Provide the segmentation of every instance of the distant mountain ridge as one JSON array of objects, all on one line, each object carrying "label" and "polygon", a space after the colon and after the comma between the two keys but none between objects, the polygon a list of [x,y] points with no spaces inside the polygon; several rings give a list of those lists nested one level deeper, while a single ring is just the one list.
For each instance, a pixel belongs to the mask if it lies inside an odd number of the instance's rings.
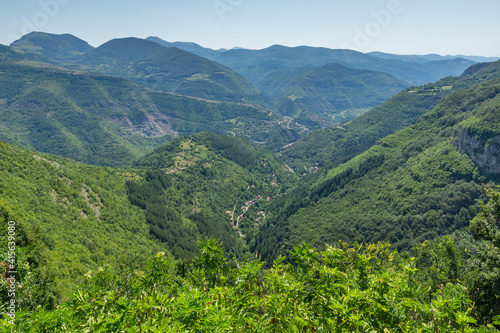
[{"label": "distant mountain ridge", "polygon": [[337,63],[352,68],[354,64],[358,63],[366,66],[362,69],[370,69],[374,70],[374,66],[381,61],[376,58],[370,57],[359,52],[347,50],[333,50],[325,48],[317,48],[304,46],[298,47],[287,47],[280,45],[274,45],[261,50],[252,50],[240,49],[227,51],[218,56],[217,61],[241,73],[252,81],[258,80],[258,75],[251,70],[255,65],[263,63],[274,66],[271,70],[278,68],[292,68],[303,67],[314,68],[323,66],[329,63]]},{"label": "distant mountain ridge", "polygon": [[[423,63],[431,61],[436,61],[458,59],[456,58],[464,59],[475,62],[491,62],[499,60],[500,57],[490,57],[458,54],[458,55],[423,54],[395,54],[377,51],[373,51],[373,52],[364,53],[366,54],[385,59],[397,59],[402,61]],[[230,49],[219,49],[215,50],[210,48],[207,48],[195,43],[185,42],[169,42],[155,36],[151,36],[146,39],[168,46],[174,46],[179,48],[205,57],[210,56],[215,58],[208,58],[213,60],[222,53],[231,50],[251,50],[243,47],[234,47]]]},{"label": "distant mountain ridge", "polygon": [[366,111],[367,109],[378,105],[399,92],[407,86],[389,74],[367,70],[353,69],[337,64],[328,64],[318,68],[300,68],[284,70],[278,74],[268,76],[261,84],[262,90],[267,92],[277,99],[277,111],[283,115],[293,117],[296,121],[310,125],[317,123],[316,127],[320,126],[328,121],[332,124],[345,122]]},{"label": "distant mountain ridge", "polygon": [[146,40],[134,38],[124,38],[112,40],[102,45],[78,62],[84,69],[101,71],[108,74],[121,76],[155,90],[162,90],[185,95],[217,100],[240,102],[246,101],[260,103],[264,101],[258,90],[248,81],[234,72],[218,64],[189,52],[184,51],[174,47],[167,48]]},{"label": "distant mountain ridge", "polygon": [[231,70],[219,64],[189,52],[173,47],[168,48],[147,40],[136,38],[125,38],[112,40],[96,48],[92,47],[85,42],[71,35],[56,35],[37,32],[28,35],[12,43],[12,47],[22,52],[38,54],[59,65],[76,69],[124,77],[153,90],[162,90],[185,95],[208,99],[237,102],[250,102],[264,104],[266,100],[250,82]]},{"label": "distant mountain ridge", "polygon": [[[258,79],[258,75],[253,71],[253,67],[260,63],[266,62],[271,63],[288,68],[293,67],[320,67],[330,63],[336,63],[350,68],[359,69],[366,69],[388,73],[402,81],[408,82],[408,85],[421,84],[433,82],[443,77],[441,73],[437,74],[433,72],[433,68],[420,63],[383,59],[351,50],[336,50],[332,49],[302,46],[300,47],[287,47],[279,45],[275,45],[262,50],[230,50],[221,54],[214,60],[238,72],[253,82]],[[471,61],[467,61],[449,72],[444,76],[455,75],[460,75],[466,68],[475,63]],[[447,62],[451,60],[441,60]]]},{"label": "distant mountain ridge", "polygon": [[[157,37],[150,37],[149,40],[168,46],[175,45],[210,59],[231,68],[249,80],[261,91],[269,95],[274,102],[274,107],[281,113],[287,115],[296,115],[299,122],[310,125],[319,124],[324,127],[331,123],[322,116],[335,117],[339,120],[347,121],[371,108],[397,93],[397,85],[394,81],[389,88],[387,80],[371,81],[362,88],[367,90],[350,99],[356,102],[342,108],[340,101],[350,94],[341,91],[338,101],[332,103],[333,92],[329,97],[318,95],[315,88],[310,95],[306,94],[305,99],[309,101],[301,106],[294,101],[296,97],[302,97],[302,94],[294,94],[293,90],[301,90],[297,85],[304,81],[305,72],[315,69],[335,64],[344,66],[354,71],[343,71],[336,82],[354,82],[355,70],[368,70],[391,75],[402,82],[399,91],[408,86],[434,82],[444,77],[461,75],[465,69],[475,63],[474,61],[455,57],[427,56],[399,56],[380,53],[372,55],[349,50],[336,50],[324,48],[302,46],[298,47],[288,47],[276,45],[260,50],[251,50],[239,48],[224,51],[220,50],[216,51],[187,43],[169,43]],[[352,91],[352,86],[346,85],[344,91]],[[332,83],[328,81],[320,83],[325,86]],[[308,116],[301,111],[307,109]],[[339,118],[339,108],[343,116]],[[294,99],[289,101],[288,96]]]},{"label": "distant mountain ridge", "polygon": [[487,57],[477,56],[455,55],[457,56],[447,55],[443,56],[438,54],[414,55],[402,55],[379,52],[370,52],[367,54],[374,56],[385,59],[396,59],[404,61],[423,63],[431,61],[436,61],[458,59],[463,59],[475,62],[491,62],[496,61],[500,59],[500,57]]},{"label": "distant mountain ridge", "polygon": [[82,72],[32,60],[33,55],[17,53],[6,47],[0,47],[0,100],[0,140],[30,149],[69,157],[85,163],[113,166],[125,166],[133,160],[175,137],[205,131],[243,136],[261,142],[274,142],[278,145],[284,145],[295,139],[298,131],[293,125],[285,127],[279,116],[262,107],[246,103],[234,103],[206,100],[150,90],[123,78],[95,73]]},{"label": "distant mountain ridge", "polygon": [[[96,48],[71,35],[56,35],[37,32],[25,36],[11,45],[20,51],[40,55],[55,64],[80,70],[96,72],[123,77],[148,88],[211,100],[249,103],[272,107],[275,111],[291,117],[295,122],[314,128],[330,126],[337,122],[345,122],[379,104],[407,86],[435,81],[440,78],[451,75],[459,75],[474,62],[462,59],[442,59],[424,62],[386,59],[350,50],[336,50],[303,46],[291,48],[277,45],[261,50],[250,50],[238,48],[227,50],[212,50],[194,43],[182,42],[168,42],[154,36],[146,39],[130,38],[114,39]],[[374,72],[371,79],[362,82],[357,74],[360,69]],[[349,68],[341,71],[331,70],[332,63]],[[396,79],[387,79],[389,74]]]},{"label": "distant mountain ridge", "polygon": [[195,43],[189,42],[168,42],[158,37],[151,36],[145,39],[154,42],[167,47],[176,47],[182,50],[184,50],[211,60],[215,59],[220,53],[227,51],[227,49],[223,49],[215,50],[209,48],[205,48]]},{"label": "distant mountain ridge", "polygon": [[15,51],[26,53],[34,53],[56,61],[67,61],[74,60],[87,53],[88,53],[95,49],[85,41],[70,34],[65,34],[57,35],[38,32],[32,32],[22,37],[11,44],[11,48]]}]

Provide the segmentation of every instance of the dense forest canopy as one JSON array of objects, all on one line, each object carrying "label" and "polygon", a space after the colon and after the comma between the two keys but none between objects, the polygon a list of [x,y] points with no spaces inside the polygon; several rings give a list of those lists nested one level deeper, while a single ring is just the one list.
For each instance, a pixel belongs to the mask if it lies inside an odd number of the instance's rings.
[{"label": "dense forest canopy", "polygon": [[[351,68],[336,50],[303,47],[216,51],[182,43],[171,45],[158,39],[119,38],[96,48],[71,35],[29,34],[9,47],[0,46],[0,331],[4,332],[496,332],[500,322],[500,61],[473,65],[460,76],[444,77],[443,72],[460,72],[473,62],[443,57],[436,61],[350,52]],[[437,74],[439,81],[418,86]]]}]

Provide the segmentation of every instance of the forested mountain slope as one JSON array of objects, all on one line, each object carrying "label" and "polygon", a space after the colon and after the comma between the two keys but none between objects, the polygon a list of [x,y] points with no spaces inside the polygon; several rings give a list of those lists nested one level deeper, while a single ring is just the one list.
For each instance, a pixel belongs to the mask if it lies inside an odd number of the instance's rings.
[{"label": "forested mountain slope", "polygon": [[[136,169],[120,170],[82,165],[66,159],[34,153],[0,142],[0,220],[3,233],[9,220],[16,225],[17,307],[16,325],[11,325],[8,316],[0,319],[3,328],[40,332],[91,330],[121,330],[131,326],[137,330],[193,329],[212,331],[222,328],[267,332],[278,326],[287,330],[314,330],[340,327],[344,330],[385,329],[459,331],[472,332],[478,329],[474,324],[500,323],[492,317],[498,313],[498,296],[491,288],[499,274],[494,259],[498,237],[494,223],[498,216],[499,192],[490,191],[492,200],[474,220],[474,229],[485,241],[480,244],[467,243],[468,249],[448,238],[418,244],[411,254],[395,252],[388,243],[375,244],[339,243],[319,252],[305,243],[286,254],[287,243],[279,250],[290,257],[289,263],[283,263],[284,257],[275,259],[272,269],[262,269],[264,263],[255,258],[228,262],[237,249],[223,234],[216,233],[225,243],[212,238],[198,242],[199,255],[191,261],[174,260],[167,249],[180,251],[192,244],[189,231],[198,231],[201,239],[212,233],[214,212],[225,199],[236,199],[236,185],[253,185],[240,192],[235,203],[254,195],[248,191],[266,191],[271,187],[259,182],[271,173],[282,181],[275,190],[278,194],[286,188],[285,178],[294,179],[293,174],[266,153],[237,138],[203,133],[176,140],[138,162]],[[419,124],[409,129],[411,135],[423,129],[441,139],[454,130],[428,128],[427,124],[449,122],[480,140],[499,137],[500,129],[491,119],[497,119],[500,90],[500,79],[490,84],[483,84],[475,90],[457,92]],[[419,180],[433,179],[428,188],[439,187],[450,177],[462,180],[458,194],[448,187],[445,191],[451,203],[467,200],[468,170],[475,167],[467,159],[454,152],[446,139],[437,144],[449,154],[439,156],[438,163],[430,160],[434,147],[428,137],[416,135],[417,140],[427,139],[428,149],[417,141],[407,153],[417,152],[417,158],[429,159],[410,169]],[[380,157],[380,150],[362,155],[353,175],[368,174],[390,158]],[[168,237],[177,246],[152,240],[147,234],[157,237],[156,230],[169,230],[151,222],[173,223],[169,229],[186,238]],[[463,112],[472,111],[476,118],[443,118],[454,114],[445,112],[448,106],[459,106]],[[385,139],[382,148],[397,151],[399,133]],[[252,209],[260,210],[255,198],[245,204],[245,219]],[[2,306],[8,302],[7,282],[0,287]],[[333,170],[317,181],[324,184],[342,170]],[[404,193],[410,195],[416,188],[404,186]],[[493,332],[495,328],[483,326],[481,332]],[[191,211],[191,217],[181,214],[185,208]],[[300,234],[301,240],[309,238],[309,233]],[[0,253],[4,259],[7,255],[2,245]],[[461,218],[468,214],[461,211],[457,217]],[[74,281],[81,281],[75,288]]]},{"label": "forested mountain slope", "polygon": [[28,53],[21,53],[14,51],[11,47],[5,46],[0,44],[0,60],[1,62],[10,61],[22,61],[20,60],[29,61],[38,61],[43,62],[48,60],[48,59],[42,56],[36,54]]},{"label": "forested mountain slope", "polygon": [[408,88],[382,104],[349,122],[335,127],[313,131],[302,137],[293,144],[282,151],[283,158],[298,172],[307,174],[309,169],[318,165],[322,167],[333,167],[363,152],[376,143],[378,139],[382,138],[414,124],[420,116],[432,109],[442,98],[459,89],[466,89],[477,83],[492,79],[500,76],[500,61],[495,62],[477,64],[468,68],[460,77],[449,77],[432,84]]},{"label": "forested mountain slope", "polygon": [[93,70],[108,74],[124,77],[151,89],[167,91],[179,94],[215,100],[238,102],[248,102],[261,103],[265,102],[259,91],[248,81],[228,68],[196,55],[174,47],[168,48],[147,40],[132,38],[110,40],[82,58],[78,63],[84,70]]},{"label": "forested mountain slope", "polygon": [[70,34],[65,34],[59,35],[40,32],[30,32],[11,44],[11,48],[15,51],[23,53],[33,54],[37,54],[46,58],[51,59],[56,62],[67,62],[77,59],[83,55],[94,50],[94,48],[84,41]]},{"label": "forested mountain slope", "polygon": [[[154,114],[150,107],[154,105],[143,89],[123,79],[99,75],[90,75],[47,65],[43,63],[9,62],[0,63],[3,74],[0,78],[0,128],[0,138],[10,143],[44,152],[67,156],[85,162],[104,165],[124,165],[140,154],[140,149],[151,150],[157,140],[165,142],[173,133],[173,129],[167,130],[168,120],[163,131],[156,131],[157,137],[168,134],[166,138],[151,139],[141,135],[140,129],[128,131],[112,121],[127,117],[136,120],[137,127],[146,122],[147,118],[141,121],[140,115]],[[156,129],[152,125],[151,132]]]},{"label": "forested mountain slope", "polygon": [[278,144],[285,144],[298,132],[292,128],[284,128],[280,123],[281,118],[260,107],[242,103],[227,103],[208,101],[148,90],[125,79],[99,74],[91,74],[63,68],[45,63],[25,60],[28,55],[19,54],[5,47],[0,50],[0,139],[13,144],[40,151],[70,157],[83,162],[101,165],[124,166],[176,136],[195,133],[207,130],[223,134],[232,133],[264,142],[271,138]]},{"label": "forested mountain slope", "polygon": [[[289,47],[278,45],[274,45],[265,49],[259,50],[233,49],[222,53],[213,60],[234,70],[253,82],[258,86],[263,74],[268,75],[280,68],[313,67],[320,67],[333,63],[356,69],[366,69],[390,74],[408,85],[418,85],[436,81],[445,76],[458,75],[475,62],[462,59],[441,60],[433,64],[402,61],[397,59],[384,59],[350,50],[332,49],[303,46],[297,47]],[[447,72],[438,71],[436,66],[447,67]]]},{"label": "forested mountain slope", "polygon": [[187,51],[200,56],[206,58],[210,60],[214,60],[221,53],[227,51],[226,49],[222,49],[216,50],[208,48],[203,47],[195,43],[189,42],[169,42],[162,39],[158,37],[150,36],[145,39],[149,41],[155,42],[166,47],[175,47],[179,49]]},{"label": "forested mountain slope", "polygon": [[406,249],[417,243],[464,228],[475,214],[485,186],[493,186],[487,183],[500,175],[500,124],[500,78],[475,85],[468,89],[459,89],[448,95],[432,110],[421,117],[415,125],[379,140],[374,147],[325,173],[321,173],[275,204],[266,223],[260,230],[251,248],[269,260],[287,251],[295,244],[306,241],[320,247],[324,244],[341,240],[366,242],[389,241],[401,249]]},{"label": "forested mountain slope", "polygon": [[224,248],[231,257],[248,257],[247,239],[251,239],[259,224],[266,220],[265,207],[288,191],[298,177],[284,165],[276,161],[272,153],[259,149],[241,138],[222,136],[206,132],[176,139],[136,162],[134,168],[120,169],[84,165],[69,159],[30,151],[0,142],[0,206],[13,214],[17,222],[36,232],[48,255],[48,265],[59,283],[69,283],[89,269],[105,264],[115,267],[123,255],[127,260],[137,257],[139,262],[154,251],[167,250],[177,259],[192,259],[197,252],[197,241],[211,235],[224,240]]},{"label": "forested mountain slope", "polygon": [[[154,236],[169,245],[174,256],[192,258],[196,251],[196,230],[205,235],[214,235],[222,238],[225,250],[230,253],[240,255],[246,251],[244,244],[253,237],[254,232],[266,218],[265,211],[270,202],[283,195],[293,186],[298,177],[284,165],[276,161],[272,153],[262,150],[237,137],[220,136],[209,132],[205,132],[192,136],[182,137],[171,142],[137,161],[133,166],[148,171],[145,179],[140,182],[128,182],[129,194],[132,203],[144,209],[148,223]],[[190,220],[186,227],[181,224],[186,218]],[[190,237],[183,235],[191,233]]]},{"label": "forested mountain slope", "polygon": [[134,173],[80,164],[71,160],[26,150],[0,142],[0,208],[10,214],[10,220],[15,220],[20,235],[21,229],[33,231],[32,241],[38,244],[39,249],[33,247],[29,250],[45,253],[46,263],[44,271],[53,275],[59,292],[63,294],[68,286],[90,269],[107,264],[115,268],[122,258],[129,259],[136,257],[140,260],[164,248],[159,242],[148,236],[149,229],[142,211],[130,203],[127,196],[126,180],[140,176]]},{"label": "forested mountain slope", "polygon": [[404,89],[406,85],[388,74],[366,70],[351,69],[337,64],[329,64],[315,69],[303,68],[290,69],[268,76],[258,85],[276,100],[276,110],[281,114],[292,117],[297,121],[315,127],[323,126],[325,124],[342,123],[349,120],[371,108],[380,104]]},{"label": "forested mountain slope", "polygon": [[[325,63],[316,67],[298,67],[292,64],[290,68],[279,61],[266,60],[254,64],[252,71],[256,76],[252,81],[258,88],[268,96],[275,110],[283,115],[292,117],[294,120],[313,128],[329,126],[334,123],[345,122],[364,112],[369,108],[378,105],[408,86],[408,85],[388,74],[374,71],[348,68],[335,63]],[[146,39],[168,47],[178,47],[213,60],[227,52],[232,52],[225,50],[211,50],[192,43],[170,43],[155,37],[150,37]],[[242,61],[254,61],[254,59],[242,59]],[[305,58],[296,60],[306,62]]]},{"label": "forested mountain slope", "polygon": [[423,55],[398,55],[379,52],[361,53],[356,51],[344,49],[333,49],[303,46],[297,47],[288,47],[280,45],[274,45],[265,49],[255,50],[236,48],[229,50],[222,49],[218,50],[203,47],[195,43],[179,42],[168,42],[157,37],[150,37],[146,39],[168,47],[177,47],[225,65],[240,71],[260,88],[265,91],[263,82],[269,77],[279,76],[281,71],[289,69],[310,68],[319,68],[333,63],[356,69],[367,69],[391,74],[407,84],[423,84],[433,82],[447,76],[458,76],[469,66],[478,62],[490,62],[498,60],[498,58],[460,55],[454,56],[443,56],[435,54]]},{"label": "forested mountain slope", "polygon": [[423,63],[434,61],[455,59],[459,58],[468,60],[480,63],[483,62],[492,62],[500,59],[497,57],[490,57],[459,55],[452,56],[450,55],[443,56],[438,54],[414,55],[402,55],[392,54],[380,52],[370,52],[367,54],[377,57],[385,59],[398,59],[404,61]]},{"label": "forested mountain slope", "polygon": [[327,127],[348,121],[383,102],[410,85],[428,83],[452,75],[459,75],[475,61],[449,57],[398,57],[387,59],[349,50],[336,50],[303,46],[294,48],[276,45],[260,50],[233,49],[228,51],[218,51],[207,49],[195,44],[185,43],[168,43],[156,37],[147,39],[166,46],[177,46],[216,61],[233,69],[251,81],[264,93],[268,96],[277,112],[291,117],[296,121],[311,128]]},{"label": "forested mountain slope", "polygon": [[[63,66],[85,71],[96,72],[123,77],[150,89],[166,91],[177,94],[213,100],[258,104],[272,107],[278,112],[311,129],[331,126],[336,123],[345,122],[381,103],[413,82],[428,82],[447,75],[459,73],[472,63],[461,59],[453,59],[423,63],[383,59],[348,50],[333,50],[307,47],[291,48],[276,46],[257,51],[245,50],[216,51],[203,48],[195,44],[187,43],[174,44],[151,38],[147,40],[135,38],[114,39],[96,48],[71,35],[56,35],[38,32],[27,34],[12,44],[12,48],[27,54],[39,55],[51,62]],[[249,73],[241,73],[252,80],[265,94],[261,94],[254,85],[232,70],[208,59],[174,47],[164,47],[175,45],[200,53],[236,68],[248,66]]]},{"label": "forested mountain slope", "polygon": [[[463,229],[478,211],[485,187],[493,187],[500,177],[500,62],[473,66],[460,78],[447,78],[433,85],[408,89],[360,121],[347,124],[351,136],[339,137],[336,155],[329,156],[322,147],[312,146],[306,163],[324,159],[323,170],[300,180],[292,168],[276,159],[275,155],[244,139],[207,132],[175,138],[179,135],[205,130],[237,134],[276,145],[293,133],[291,118],[283,120],[267,109],[250,104],[221,102],[152,91],[124,79],[63,68],[42,61],[41,55],[21,54],[0,46],[0,135],[6,140],[105,165],[133,166],[121,169],[85,165],[63,157],[35,152],[0,142],[0,220],[2,236],[15,224],[16,246],[18,327],[8,324],[8,317],[0,318],[2,328],[27,332],[87,331],[221,331],[330,331],[394,330],[475,331],[473,324],[500,323],[498,301],[498,192],[487,191],[492,200],[471,223],[477,241],[466,235],[456,243],[450,238],[435,239]],[[12,284],[5,277],[8,267],[8,238],[1,236],[0,305],[5,309]],[[398,129],[398,120],[411,127],[390,135]],[[350,151],[347,139],[359,138]],[[151,152],[152,148],[167,140],[172,141]],[[392,122],[374,121],[392,115]],[[264,270],[259,255],[272,269]],[[398,254],[394,249],[412,251]]]},{"label": "forested mountain slope", "polygon": [[147,40],[135,38],[114,39],[96,48],[90,46],[83,41],[71,35],[56,35],[44,33],[31,33],[12,43],[13,50],[42,55],[60,65],[85,71],[97,72],[126,78],[153,90],[161,90],[196,97],[223,101],[265,103],[265,99],[260,93],[250,82],[231,70],[219,64],[189,52],[173,47],[165,47]]}]

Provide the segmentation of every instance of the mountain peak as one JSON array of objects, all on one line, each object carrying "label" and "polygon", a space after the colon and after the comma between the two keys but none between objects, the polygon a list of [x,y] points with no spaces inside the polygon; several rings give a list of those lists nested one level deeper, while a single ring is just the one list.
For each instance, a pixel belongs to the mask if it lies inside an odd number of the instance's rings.
[{"label": "mountain peak", "polygon": [[197,55],[208,59],[213,60],[223,52],[228,51],[224,49],[215,50],[208,48],[203,47],[198,44],[191,42],[179,42],[181,41],[173,42],[169,42],[162,39],[158,37],[151,36],[145,39],[151,41],[166,47],[176,47],[182,50],[190,52]]},{"label": "mountain peak", "polygon": [[52,59],[59,61],[65,61],[72,60],[82,55],[92,51],[94,48],[85,41],[71,34],[60,34],[60,35],[41,32],[32,32],[25,35],[10,45],[13,50],[24,53],[33,53]]},{"label": "mountain peak", "polygon": [[119,54],[124,52],[136,54],[146,54],[152,52],[156,52],[161,51],[166,49],[166,48],[154,42],[143,39],[132,37],[128,37],[122,38],[113,39],[99,46],[96,50],[96,52],[110,52],[114,54]]}]

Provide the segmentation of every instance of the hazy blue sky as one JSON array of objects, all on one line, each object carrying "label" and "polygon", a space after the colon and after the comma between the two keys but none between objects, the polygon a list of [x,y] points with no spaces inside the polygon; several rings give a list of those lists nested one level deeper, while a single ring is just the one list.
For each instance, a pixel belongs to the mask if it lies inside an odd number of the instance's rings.
[{"label": "hazy blue sky", "polygon": [[0,43],[8,45],[13,39],[33,30],[55,33],[70,33],[89,42],[92,46],[98,46],[110,39],[131,36],[143,38],[150,36],[157,36],[168,41],[192,41],[209,48],[231,48],[236,46],[257,49],[276,44],[291,46],[306,45],[333,48],[352,48],[362,52],[379,51],[402,54],[425,54],[429,53],[492,56],[500,56],[500,0],[492,0],[312,0],[144,0],[140,1],[124,0],[117,1],[95,0],[0,0]]}]

